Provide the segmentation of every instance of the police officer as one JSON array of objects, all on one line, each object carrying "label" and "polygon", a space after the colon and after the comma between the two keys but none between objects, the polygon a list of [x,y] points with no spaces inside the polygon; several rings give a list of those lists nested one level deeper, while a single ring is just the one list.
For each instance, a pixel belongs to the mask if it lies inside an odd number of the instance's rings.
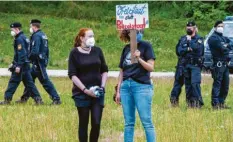
[{"label": "police officer", "polygon": [[[40,30],[41,21],[36,19],[32,19],[30,23],[30,31],[32,35],[31,34],[30,45],[30,50],[29,58],[31,61],[33,65],[32,66],[31,72],[34,82],[37,77],[43,86],[46,91],[50,96],[50,97],[53,101],[52,103],[53,105],[57,105],[61,104],[60,98],[53,84],[48,77],[46,70],[47,64],[48,64],[49,56],[48,39],[46,35]],[[25,88],[23,96],[22,95],[21,100],[17,101],[17,103],[24,103],[28,100],[31,95],[32,92],[26,88]]]},{"label": "police officer", "polygon": [[6,104],[10,104],[12,97],[21,81],[23,81],[24,86],[33,93],[33,96],[32,96],[35,101],[36,104],[43,104],[43,102],[37,89],[33,81],[32,77],[30,73],[30,67],[27,54],[28,54],[28,51],[29,41],[21,30],[21,24],[17,22],[10,24],[11,31],[11,35],[15,38],[14,43],[14,59],[9,69],[12,72],[11,77],[9,81],[8,86],[5,92],[4,101],[1,101],[0,104],[2,105]]},{"label": "police officer", "polygon": [[231,108],[226,105],[225,104],[225,100],[228,94],[229,86],[229,73],[228,64],[230,60],[229,55],[229,51],[233,49],[233,45],[228,38],[223,36],[223,33],[224,25],[222,21],[216,21],[215,25],[214,26],[215,30],[213,34],[211,36],[208,41],[209,46],[212,54],[213,64],[211,71],[214,82],[213,81],[212,96],[212,105],[213,109],[227,109]]},{"label": "police officer", "polygon": [[200,86],[201,80],[201,69],[204,51],[204,47],[203,38],[198,35],[197,34],[196,27],[197,29],[195,22],[193,21],[189,21],[188,23],[187,21],[186,29],[187,35],[181,37],[180,42],[178,46],[178,52],[181,57],[185,60],[184,72],[185,82],[186,96],[186,100],[188,104],[188,107],[195,108],[201,108],[202,105],[204,105],[201,94],[201,90]]},{"label": "police officer", "polygon": [[179,105],[179,98],[181,91],[182,87],[184,84],[184,73],[183,75],[184,67],[184,60],[185,62],[184,58],[182,58],[178,52],[178,47],[180,43],[181,40],[179,40],[178,44],[176,46],[176,54],[178,58],[178,60],[176,68],[175,77],[173,88],[171,92],[170,99],[170,100],[172,107],[175,107]]}]

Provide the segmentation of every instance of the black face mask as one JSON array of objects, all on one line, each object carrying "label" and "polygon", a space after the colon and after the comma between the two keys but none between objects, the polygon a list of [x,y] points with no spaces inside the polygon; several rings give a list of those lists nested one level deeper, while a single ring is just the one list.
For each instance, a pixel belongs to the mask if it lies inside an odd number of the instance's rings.
[{"label": "black face mask", "polygon": [[187,34],[188,35],[192,35],[193,33],[193,31],[189,29],[186,30]]}]

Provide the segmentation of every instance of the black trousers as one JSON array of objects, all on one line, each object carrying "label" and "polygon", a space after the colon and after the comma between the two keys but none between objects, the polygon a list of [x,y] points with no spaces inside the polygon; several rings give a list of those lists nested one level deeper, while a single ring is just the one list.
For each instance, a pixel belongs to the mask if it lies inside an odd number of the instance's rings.
[{"label": "black trousers", "polygon": [[87,142],[88,140],[88,132],[89,114],[91,114],[91,126],[90,139],[89,137],[90,142],[98,142],[99,135],[100,131],[101,117],[102,119],[103,106],[96,102],[95,102],[89,107],[77,107],[79,119],[79,124],[78,133],[79,141],[82,142]]},{"label": "black trousers", "polygon": [[179,65],[176,67],[175,78],[172,91],[171,90],[170,101],[172,103],[177,102],[177,103],[179,102],[179,98],[182,88],[182,87],[184,84],[184,80],[183,69],[184,67],[180,65]]}]

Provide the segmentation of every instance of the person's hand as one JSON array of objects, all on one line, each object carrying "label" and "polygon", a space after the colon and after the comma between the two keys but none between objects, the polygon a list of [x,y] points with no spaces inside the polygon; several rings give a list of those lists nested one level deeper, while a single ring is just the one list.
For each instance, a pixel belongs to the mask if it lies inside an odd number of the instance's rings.
[{"label": "person's hand", "polygon": [[18,67],[16,67],[15,70],[16,73],[20,73],[20,68]]},{"label": "person's hand", "polygon": [[186,36],[188,41],[191,41],[191,37],[192,36],[188,35]]},{"label": "person's hand", "polygon": [[13,66],[12,62],[8,67],[8,69],[13,67]]},{"label": "person's hand", "polygon": [[89,96],[96,98],[96,96],[93,91],[89,90],[88,91],[87,89],[83,92]]},{"label": "person's hand", "polygon": [[188,51],[192,51],[192,48],[190,47],[188,47]]},{"label": "person's hand", "polygon": [[115,101],[118,105],[122,104],[120,102],[120,93],[118,92],[116,94]]},{"label": "person's hand", "polygon": [[140,58],[140,54],[141,54],[139,50],[136,50],[134,54],[134,57],[138,58],[136,59]]},{"label": "person's hand", "polygon": [[102,97],[103,95],[104,97],[105,92],[105,88],[104,87],[100,87],[98,90]]}]

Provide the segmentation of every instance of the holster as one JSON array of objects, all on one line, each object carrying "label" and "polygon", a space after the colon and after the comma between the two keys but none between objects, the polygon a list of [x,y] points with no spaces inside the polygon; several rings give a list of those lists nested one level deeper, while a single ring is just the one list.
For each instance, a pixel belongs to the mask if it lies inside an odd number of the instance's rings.
[{"label": "holster", "polygon": [[14,63],[12,66],[7,69],[11,72],[15,72],[16,66]]},{"label": "holster", "polygon": [[185,78],[190,78],[191,76],[190,69],[189,71],[186,67],[184,70],[184,74]]}]

